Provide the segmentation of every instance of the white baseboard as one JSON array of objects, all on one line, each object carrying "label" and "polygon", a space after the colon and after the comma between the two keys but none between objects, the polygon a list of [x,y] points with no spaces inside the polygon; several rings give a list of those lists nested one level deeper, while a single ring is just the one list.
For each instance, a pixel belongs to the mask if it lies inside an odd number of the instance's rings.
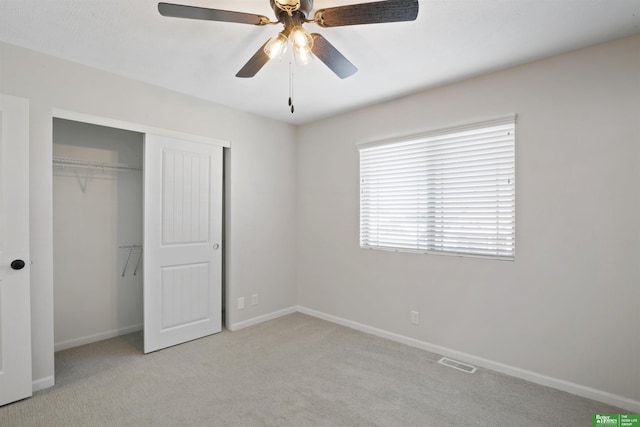
[{"label": "white baseboard", "polygon": [[32,381],[32,390],[35,394],[35,392],[49,388],[55,385],[55,383],[54,376],[49,376],[43,378]]},{"label": "white baseboard", "polygon": [[143,330],[143,323],[129,326],[86,336],[63,341],[55,343],[54,348],[55,352],[68,349],[87,344],[100,341],[118,336]]},{"label": "white baseboard", "polygon": [[298,306],[293,306],[288,308],[287,308],[263,315],[254,318],[239,322],[231,324],[226,326],[230,331],[235,331],[251,326],[270,320],[290,314],[294,313],[298,311]]},{"label": "white baseboard", "polygon": [[298,312],[338,324],[373,335],[425,350],[498,372],[580,396],[612,405],[627,410],[631,413],[640,413],[640,401],[635,400],[600,390],[533,372],[468,354],[437,345],[366,325],[301,306],[298,306]]}]

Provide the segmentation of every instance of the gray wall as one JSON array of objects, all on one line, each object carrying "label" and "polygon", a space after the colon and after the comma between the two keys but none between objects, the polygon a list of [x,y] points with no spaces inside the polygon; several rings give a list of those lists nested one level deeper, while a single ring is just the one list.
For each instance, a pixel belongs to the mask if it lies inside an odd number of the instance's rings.
[{"label": "gray wall", "polygon": [[[431,90],[301,127],[298,136],[297,284],[299,306],[502,364],[640,401],[640,262],[640,226],[640,36],[635,36]],[[516,262],[365,250],[359,248],[359,173],[357,143],[396,137],[517,113],[516,135]],[[420,325],[410,325],[410,310],[420,311]]]},{"label": "gray wall", "polygon": [[295,242],[293,226],[295,203],[295,129],[291,126],[221,106],[7,44],[0,43],[0,92],[29,99],[30,105],[31,258],[33,262],[31,271],[33,376],[36,386],[48,384],[54,373],[52,210],[52,109],[56,108],[101,117],[229,141],[227,197],[226,241],[228,301],[259,292],[260,303],[237,311],[235,304],[227,304],[229,324],[233,324],[294,306],[296,302],[293,259]]},{"label": "gray wall", "polygon": [[[232,325],[296,305],[523,370],[640,401],[640,312],[640,267],[635,259],[640,251],[640,235],[637,223],[640,212],[640,35],[439,88],[296,128],[12,46],[0,43],[0,92],[31,99],[31,235],[34,380],[53,376],[52,195],[52,107],[231,141],[227,158],[227,287],[227,307]],[[517,249],[515,262],[361,250],[358,246],[358,159],[356,144],[491,118],[517,112]],[[260,304],[236,311],[235,298],[260,293]],[[421,325],[409,325],[409,310],[420,310]]]}]

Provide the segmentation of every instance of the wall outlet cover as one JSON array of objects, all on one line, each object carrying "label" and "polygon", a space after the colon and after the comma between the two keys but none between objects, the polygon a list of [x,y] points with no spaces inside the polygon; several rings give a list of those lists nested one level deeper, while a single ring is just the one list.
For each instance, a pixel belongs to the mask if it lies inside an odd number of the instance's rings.
[{"label": "wall outlet cover", "polygon": [[419,324],[419,312],[417,311],[411,311],[411,323],[417,325]]}]

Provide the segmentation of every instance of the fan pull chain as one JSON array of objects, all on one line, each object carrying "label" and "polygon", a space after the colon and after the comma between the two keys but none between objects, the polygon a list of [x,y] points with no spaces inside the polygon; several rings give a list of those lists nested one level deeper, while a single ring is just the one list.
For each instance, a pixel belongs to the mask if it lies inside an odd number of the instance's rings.
[{"label": "fan pull chain", "polygon": [[293,114],[295,110],[294,108],[293,101],[293,77],[292,64],[290,60],[289,65],[289,96],[288,105],[289,105],[291,109],[291,113]]}]

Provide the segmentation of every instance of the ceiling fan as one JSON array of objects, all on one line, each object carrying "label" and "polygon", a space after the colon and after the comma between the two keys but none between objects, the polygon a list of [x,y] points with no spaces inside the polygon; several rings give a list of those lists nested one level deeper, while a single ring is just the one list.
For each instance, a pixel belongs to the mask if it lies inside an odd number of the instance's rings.
[{"label": "ceiling fan", "polygon": [[309,33],[302,24],[313,22],[322,27],[335,27],[353,25],[410,21],[415,20],[418,13],[418,0],[390,0],[348,5],[316,10],[312,18],[309,18],[313,7],[313,0],[270,0],[271,6],[275,13],[277,20],[273,21],[263,15],[167,3],[158,3],[158,9],[161,15],[172,17],[249,24],[260,26],[272,24],[282,24],[285,28],[279,34],[265,42],[262,46],[237,73],[236,77],[246,78],[253,77],[271,59],[281,56],[289,43],[293,46],[296,62],[304,64],[308,63],[313,54],[338,76],[343,79],[355,73],[358,69],[319,33]]}]

